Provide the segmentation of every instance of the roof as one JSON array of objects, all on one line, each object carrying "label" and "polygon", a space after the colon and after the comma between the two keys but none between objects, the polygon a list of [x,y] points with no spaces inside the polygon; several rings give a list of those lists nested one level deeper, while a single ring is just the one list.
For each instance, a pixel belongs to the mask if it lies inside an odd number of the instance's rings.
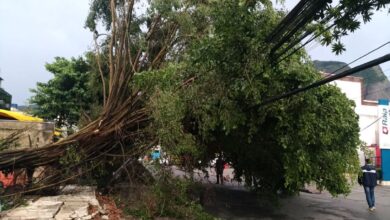
[{"label": "roof", "polygon": [[0,86],[0,93],[1,93],[7,96],[11,97],[13,96],[2,88]]},{"label": "roof", "polygon": [[27,115],[20,112],[15,112],[2,109],[0,109],[0,117],[3,118],[14,120],[22,121],[39,122],[43,122],[44,120],[40,118]]},{"label": "roof", "polygon": [[[338,80],[346,81],[355,82],[363,82],[364,79],[362,77],[356,76],[347,76],[337,79]],[[320,72],[321,75],[326,78],[329,77],[336,75],[336,74],[329,73],[325,72]]]}]

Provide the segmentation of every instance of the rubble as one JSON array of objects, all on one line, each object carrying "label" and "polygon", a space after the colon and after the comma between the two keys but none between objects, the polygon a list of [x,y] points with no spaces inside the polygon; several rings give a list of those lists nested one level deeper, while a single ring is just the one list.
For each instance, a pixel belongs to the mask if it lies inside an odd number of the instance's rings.
[{"label": "rubble", "polygon": [[[42,197],[34,201],[29,201],[26,205],[1,213],[0,214],[0,218],[4,220],[18,220],[22,219],[27,220],[31,219],[54,220],[88,220],[95,219],[93,220],[106,219],[121,219],[121,214],[120,210],[116,208],[115,202],[110,198],[98,195],[98,200],[93,187],[67,186],[62,191],[62,195]],[[101,202],[102,206],[100,205],[99,200]]]}]

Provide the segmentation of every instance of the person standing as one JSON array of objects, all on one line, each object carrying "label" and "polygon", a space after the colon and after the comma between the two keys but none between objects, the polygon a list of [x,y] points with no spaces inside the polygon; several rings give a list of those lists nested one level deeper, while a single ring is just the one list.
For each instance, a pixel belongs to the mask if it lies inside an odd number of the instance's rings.
[{"label": "person standing", "polygon": [[215,171],[216,169],[217,179],[217,183],[215,184],[219,184],[220,181],[222,185],[223,183],[223,176],[224,164],[224,160],[223,162],[222,157],[223,156],[219,155],[217,161],[216,159]]},{"label": "person standing", "polygon": [[365,165],[361,167],[362,172],[358,180],[359,184],[363,186],[366,197],[366,198],[370,212],[375,210],[375,197],[374,193],[375,187],[377,184],[377,174],[374,166],[370,164],[370,159],[365,159],[366,164]]}]

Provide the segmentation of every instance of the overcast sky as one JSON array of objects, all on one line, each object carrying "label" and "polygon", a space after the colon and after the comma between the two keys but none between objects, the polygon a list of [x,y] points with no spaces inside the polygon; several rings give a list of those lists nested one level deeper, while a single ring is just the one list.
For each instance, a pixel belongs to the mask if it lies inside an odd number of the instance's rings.
[{"label": "overcast sky", "polygon": [[[4,80],[1,86],[13,96],[13,102],[21,105],[26,104],[31,94],[28,89],[34,88],[37,82],[46,82],[53,76],[45,70],[44,65],[53,61],[56,56],[68,57],[79,56],[92,46],[92,34],[83,27],[89,8],[89,0],[0,0],[0,75]],[[376,13],[372,22],[366,25],[362,26],[360,30],[343,39],[347,47],[347,51],[342,56],[334,56],[329,48],[323,48],[316,43],[308,46],[309,53],[313,59],[322,60],[335,60],[349,62],[382,44],[390,39],[390,17],[385,9],[382,13]],[[363,60],[355,63],[352,67],[390,52],[390,44]],[[386,74],[390,76],[390,63],[381,66]],[[291,8],[298,0],[286,0],[286,7]]]},{"label": "overcast sky", "polygon": [[2,84],[3,88],[13,95],[12,102],[21,105],[25,104],[27,99],[31,96],[29,89],[34,88],[37,82],[46,82],[53,76],[46,71],[44,65],[53,61],[56,56],[70,57],[83,55],[86,50],[92,46],[92,34],[83,27],[89,8],[89,0],[0,0],[0,65],[1,71],[0,75],[4,80]]}]

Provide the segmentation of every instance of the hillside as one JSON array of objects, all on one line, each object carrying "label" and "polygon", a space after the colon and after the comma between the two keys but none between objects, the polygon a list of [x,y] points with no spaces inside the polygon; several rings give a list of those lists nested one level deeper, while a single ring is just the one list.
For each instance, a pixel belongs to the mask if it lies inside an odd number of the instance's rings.
[{"label": "hillside", "polygon": [[[369,100],[377,100],[383,98],[390,99],[390,82],[383,72],[380,66],[376,66],[371,68],[364,70],[354,74],[353,76],[361,77],[364,79],[363,92],[364,99]],[[334,73],[332,72],[338,73],[342,71],[350,69],[350,67],[345,65],[347,64],[342,62],[336,61],[314,61],[314,64],[317,69],[329,73]]]}]

